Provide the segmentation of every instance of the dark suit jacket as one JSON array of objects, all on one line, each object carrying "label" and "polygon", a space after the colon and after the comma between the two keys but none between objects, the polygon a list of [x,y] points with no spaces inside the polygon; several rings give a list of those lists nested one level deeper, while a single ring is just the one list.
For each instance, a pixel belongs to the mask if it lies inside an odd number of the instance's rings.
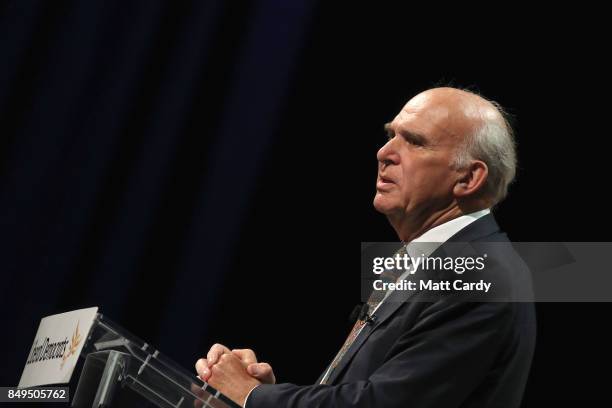
[{"label": "dark suit jacket", "polygon": [[[246,404],[246,408],[281,407],[309,408],[322,407],[519,407],[527,379],[535,345],[535,312],[533,303],[509,302],[467,302],[449,298],[441,298],[435,301],[384,302],[377,311],[375,323],[365,327],[333,373],[326,385],[299,386],[291,384],[262,385],[253,390]],[[494,247],[487,249],[496,257],[503,260],[494,272],[511,284],[516,281],[531,282],[528,268],[512,247],[505,233],[501,232],[492,215],[487,215],[475,221],[453,236],[448,242],[469,242],[476,245],[480,242],[498,242]]]}]

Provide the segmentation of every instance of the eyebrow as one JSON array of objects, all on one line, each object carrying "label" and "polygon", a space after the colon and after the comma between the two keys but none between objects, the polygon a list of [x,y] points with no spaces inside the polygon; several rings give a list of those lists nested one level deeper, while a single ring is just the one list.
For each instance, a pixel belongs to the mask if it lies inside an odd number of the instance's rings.
[{"label": "eyebrow", "polygon": [[[428,144],[427,139],[424,135],[403,129],[401,129],[397,132],[405,138],[414,143],[420,145],[424,145]],[[391,123],[384,123],[384,130],[390,138],[394,132]]]}]

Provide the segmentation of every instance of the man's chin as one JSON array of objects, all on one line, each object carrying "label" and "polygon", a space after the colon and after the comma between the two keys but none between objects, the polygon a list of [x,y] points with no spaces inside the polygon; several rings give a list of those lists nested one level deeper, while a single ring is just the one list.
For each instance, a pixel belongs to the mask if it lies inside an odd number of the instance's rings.
[{"label": "man's chin", "polygon": [[381,213],[386,215],[393,213],[396,208],[397,208],[397,204],[392,202],[389,198],[378,192],[375,196],[373,200],[373,205],[376,210]]}]

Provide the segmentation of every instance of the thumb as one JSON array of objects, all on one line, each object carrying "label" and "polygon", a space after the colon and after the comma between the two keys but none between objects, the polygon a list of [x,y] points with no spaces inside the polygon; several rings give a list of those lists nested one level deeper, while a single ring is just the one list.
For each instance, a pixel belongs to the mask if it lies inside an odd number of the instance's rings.
[{"label": "thumb", "polygon": [[254,363],[247,366],[247,372],[252,376],[256,378],[265,384],[275,384],[275,377],[272,368],[269,364],[265,363]]}]

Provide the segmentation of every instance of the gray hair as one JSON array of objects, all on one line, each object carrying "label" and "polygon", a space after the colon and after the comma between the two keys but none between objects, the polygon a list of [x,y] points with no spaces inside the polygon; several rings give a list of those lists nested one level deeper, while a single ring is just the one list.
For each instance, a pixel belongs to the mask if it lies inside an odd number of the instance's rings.
[{"label": "gray hair", "polygon": [[509,186],[515,178],[517,162],[516,145],[513,131],[508,119],[508,115],[498,103],[489,101],[499,112],[501,119],[488,117],[483,118],[482,122],[458,149],[453,164],[454,168],[462,169],[468,166],[471,160],[481,160],[488,166],[488,176],[484,188],[484,193],[493,199],[493,205],[499,204],[506,196]]}]

